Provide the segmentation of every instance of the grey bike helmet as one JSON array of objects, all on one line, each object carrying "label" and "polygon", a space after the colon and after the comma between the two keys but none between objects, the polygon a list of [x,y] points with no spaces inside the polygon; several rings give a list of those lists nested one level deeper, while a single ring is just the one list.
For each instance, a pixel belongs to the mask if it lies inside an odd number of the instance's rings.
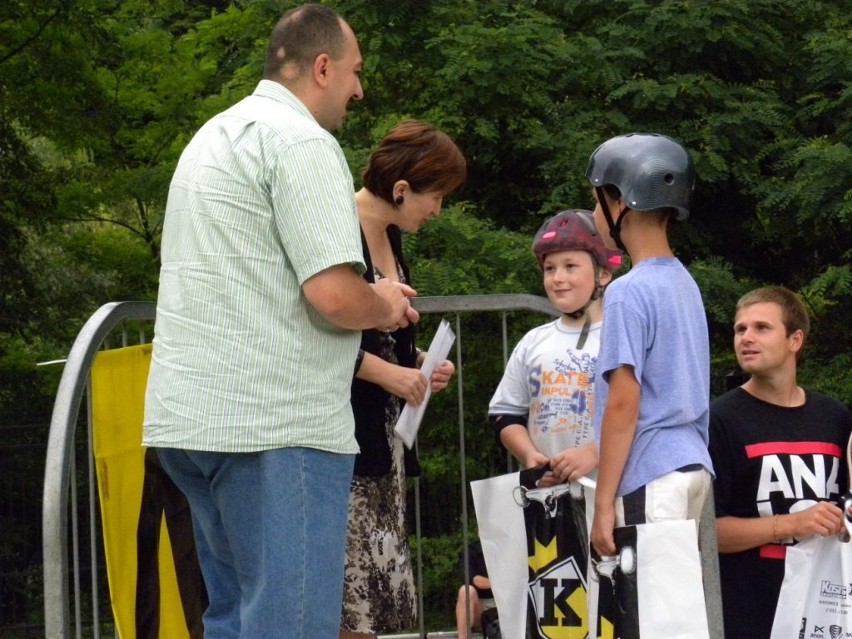
[{"label": "grey bike helmet", "polygon": [[690,200],[695,181],[694,168],[688,152],[676,141],[665,135],[649,133],[632,133],[612,138],[599,146],[591,155],[586,176],[597,189],[611,184],[619,189],[625,203],[633,210],[644,211],[662,208],[674,208],[677,212],[676,219],[682,221],[688,219]]}]

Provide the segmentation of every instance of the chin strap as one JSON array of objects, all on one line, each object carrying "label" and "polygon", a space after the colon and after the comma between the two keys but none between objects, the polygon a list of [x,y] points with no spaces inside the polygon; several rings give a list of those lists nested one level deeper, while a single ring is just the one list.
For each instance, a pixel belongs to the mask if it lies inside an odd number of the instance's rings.
[{"label": "chin strap", "polygon": [[596,284],[594,292],[588,302],[581,308],[571,312],[564,313],[565,316],[575,320],[585,316],[585,320],[576,346],[577,349],[582,349],[586,343],[590,329],[591,322],[591,318],[587,311],[592,302],[600,298],[603,293],[603,288],[600,284],[598,267],[595,263],[595,276]]},{"label": "chin strap", "polygon": [[581,350],[584,346],[588,337],[589,332],[591,323],[591,317],[587,312],[584,324],[581,330],[580,336],[579,336],[576,348]]},{"label": "chin strap", "polygon": [[607,204],[603,188],[597,186],[595,189],[601,208],[610,230],[610,235],[613,239],[617,247],[626,254],[629,254],[620,237],[621,225],[625,213],[622,213],[617,221],[614,220]]}]

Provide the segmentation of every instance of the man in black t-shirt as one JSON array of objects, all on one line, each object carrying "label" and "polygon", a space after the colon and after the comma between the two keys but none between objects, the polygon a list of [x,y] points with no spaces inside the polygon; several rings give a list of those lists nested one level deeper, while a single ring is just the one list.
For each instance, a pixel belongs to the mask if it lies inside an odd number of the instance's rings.
[{"label": "man in black t-shirt", "polygon": [[839,498],[849,487],[844,455],[852,426],[852,415],[842,403],[828,396],[804,390],[796,382],[797,364],[810,327],[807,311],[793,293],[781,287],[765,287],[748,292],[737,304],[734,326],[734,345],[739,365],[749,377],[745,383],[716,399],[710,406],[710,451],[717,478],[714,484],[725,639],[764,639],[770,636],[782,580],[786,547],[815,535],[830,536],[845,530]]}]

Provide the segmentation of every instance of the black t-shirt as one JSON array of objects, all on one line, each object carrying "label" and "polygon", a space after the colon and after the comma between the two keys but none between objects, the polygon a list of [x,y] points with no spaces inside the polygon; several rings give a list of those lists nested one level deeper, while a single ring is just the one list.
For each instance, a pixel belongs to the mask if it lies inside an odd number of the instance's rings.
[{"label": "black t-shirt", "polygon": [[[486,577],[488,576],[485,560],[480,541],[477,540],[470,543],[468,547],[468,551],[469,581],[466,583],[471,583],[474,576],[479,575]],[[482,589],[476,588],[478,594],[481,599],[492,599],[494,595],[490,589]],[[465,584],[464,561],[464,553],[461,554],[459,565],[459,569],[461,577],[461,581]]]},{"label": "black t-shirt", "polygon": [[[804,405],[792,408],[782,407],[760,400],[738,387],[715,400],[710,408],[710,451],[716,475],[714,490],[717,517],[765,517],[799,511],[819,500],[830,500],[836,503],[848,487],[845,453],[852,426],[852,414],[838,401],[821,394],[807,392]],[[771,544],[741,552],[719,554],[725,639],[761,639],[769,637],[784,571],[785,546],[797,543],[792,537],[781,544]]]}]

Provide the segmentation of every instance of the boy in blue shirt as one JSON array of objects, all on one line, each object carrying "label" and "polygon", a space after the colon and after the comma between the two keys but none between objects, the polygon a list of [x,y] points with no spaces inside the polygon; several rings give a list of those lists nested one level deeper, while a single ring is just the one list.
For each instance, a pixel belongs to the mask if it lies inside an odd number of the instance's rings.
[{"label": "boy in blue shirt", "polygon": [[699,519],[712,479],[712,465],[708,451],[709,395],[709,341],[703,302],[697,285],[670,247],[667,230],[671,222],[687,220],[694,179],[693,163],[685,149],[673,139],[659,134],[629,134],[609,139],[592,154],[586,176],[593,184],[596,200],[595,223],[606,243],[630,254],[632,269],[610,285],[604,302],[604,319],[595,382],[595,432],[599,450],[598,480],[590,541],[600,556],[616,554],[612,530],[617,526],[676,519]]}]

